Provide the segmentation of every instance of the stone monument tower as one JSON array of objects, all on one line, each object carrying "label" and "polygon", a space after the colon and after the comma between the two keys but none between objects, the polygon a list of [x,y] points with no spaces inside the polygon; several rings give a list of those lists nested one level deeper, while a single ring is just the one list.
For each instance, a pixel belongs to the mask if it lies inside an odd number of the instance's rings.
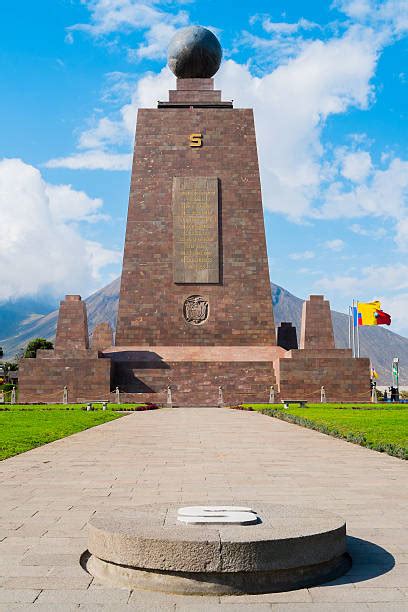
[{"label": "stone monument tower", "polygon": [[[137,387],[133,377],[141,378],[148,387],[154,387],[160,373],[160,385],[166,376],[173,389],[174,400],[191,402],[191,390],[196,396],[195,402],[216,403],[218,386],[224,386],[224,396],[241,388],[253,399],[267,397],[267,389],[275,382],[271,360],[276,344],[268,269],[254,121],[252,109],[234,109],[232,102],[222,100],[220,91],[214,90],[213,76],[220,64],[222,52],[217,38],[206,28],[192,27],[179,31],[169,47],[169,65],[177,78],[176,90],[169,92],[169,100],[158,102],[158,109],[139,109],[138,115],[116,337],[117,355],[110,355],[115,361],[120,384],[127,392]],[[122,353],[134,352],[131,365]],[[168,366],[163,373],[163,361]],[[142,359],[144,351],[150,354]]]},{"label": "stone monument tower", "polygon": [[157,109],[139,109],[138,115],[116,338],[116,345],[185,346],[237,346],[276,345],[270,290],[254,123],[252,109],[234,109],[232,103],[221,101],[221,91],[215,91],[212,77],[221,60],[221,48],[215,36],[204,28],[192,27],[180,31],[169,48],[169,64],[177,76],[177,90],[170,92],[169,101],[159,103]]}]

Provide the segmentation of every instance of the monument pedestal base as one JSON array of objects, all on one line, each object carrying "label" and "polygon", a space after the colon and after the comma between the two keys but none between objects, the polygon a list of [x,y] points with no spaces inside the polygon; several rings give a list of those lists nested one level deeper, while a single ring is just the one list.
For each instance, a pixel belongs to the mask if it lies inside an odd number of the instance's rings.
[{"label": "monument pedestal base", "polygon": [[220,386],[224,405],[268,403],[272,386],[276,389],[275,403],[282,399],[305,399],[311,402],[320,402],[321,386],[325,388],[326,397],[328,402],[370,402],[370,389],[366,379],[370,361],[366,358],[354,359],[348,349],[307,349],[287,351],[280,347],[254,346],[223,346],[217,347],[177,346],[111,347],[101,352],[90,350],[38,351],[37,359],[22,359],[20,367],[20,401],[24,403],[35,402],[62,403],[64,386],[68,391],[68,402],[72,403],[100,399],[116,403],[117,399],[114,389],[119,386],[121,403],[152,403],[167,405],[167,390],[170,385],[173,406],[219,406]]},{"label": "monument pedestal base", "polygon": [[165,404],[167,399],[167,386],[171,387],[173,406],[213,406],[219,404],[219,387],[222,388],[223,401],[227,404],[250,403],[267,403],[271,386],[276,384],[273,362],[286,352],[279,347],[253,346],[222,346],[218,347],[178,346],[157,347],[140,346],[136,347],[113,347],[104,351],[103,355],[111,360],[113,369],[114,385],[119,387],[121,402],[151,402]]}]

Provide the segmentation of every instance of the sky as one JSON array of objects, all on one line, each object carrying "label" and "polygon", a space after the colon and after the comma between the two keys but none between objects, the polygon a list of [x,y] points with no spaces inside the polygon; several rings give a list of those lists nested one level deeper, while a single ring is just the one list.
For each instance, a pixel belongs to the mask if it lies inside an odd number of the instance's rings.
[{"label": "sky", "polygon": [[334,309],[346,312],[353,298],[365,301],[380,299],[384,310],[393,316],[392,330],[408,336],[408,163],[407,140],[408,96],[408,2],[404,0],[286,0],[238,2],[227,0],[40,0],[3,0],[0,27],[0,218],[0,301],[45,295],[59,298],[67,292],[88,295],[120,275],[129,190],[131,156],[138,107],[154,107],[176,83],[166,64],[166,46],[177,28],[200,23],[214,31],[223,45],[223,62],[215,80],[225,99],[233,99],[235,107],[254,107],[271,280],[303,298],[312,293],[324,293]]}]

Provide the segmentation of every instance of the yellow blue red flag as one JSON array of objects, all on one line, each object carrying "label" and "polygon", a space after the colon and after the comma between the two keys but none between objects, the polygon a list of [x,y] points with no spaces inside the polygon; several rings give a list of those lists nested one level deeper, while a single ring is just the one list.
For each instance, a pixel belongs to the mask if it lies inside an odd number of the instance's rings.
[{"label": "yellow blue red flag", "polygon": [[357,308],[358,312],[358,324],[366,326],[377,325],[377,323],[375,315],[378,310],[381,310],[381,303],[378,301],[375,301],[367,303],[358,302]]},{"label": "yellow blue red flag", "polygon": [[353,307],[353,316],[354,326],[360,326],[389,325],[391,324],[391,316],[383,311],[382,310],[380,301],[376,300],[376,301],[366,303],[358,301],[357,306]]}]

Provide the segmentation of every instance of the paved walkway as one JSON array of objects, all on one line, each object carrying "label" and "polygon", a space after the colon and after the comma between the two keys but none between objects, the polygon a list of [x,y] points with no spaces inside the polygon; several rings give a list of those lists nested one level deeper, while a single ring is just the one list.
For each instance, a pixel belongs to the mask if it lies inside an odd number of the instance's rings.
[{"label": "paved walkway", "polygon": [[[287,611],[348,611],[353,610],[408,611],[408,463],[258,414],[220,409],[197,409],[176,409],[137,413],[61,440],[0,463],[0,610],[82,610],[161,610]],[[167,501],[213,501],[217,499],[236,503],[252,500],[299,504],[335,511],[347,519],[354,565],[349,574],[335,582],[320,587],[270,595],[215,598],[190,598],[106,588],[98,584],[80,568],[77,560],[86,547],[86,522],[96,508]]]}]

